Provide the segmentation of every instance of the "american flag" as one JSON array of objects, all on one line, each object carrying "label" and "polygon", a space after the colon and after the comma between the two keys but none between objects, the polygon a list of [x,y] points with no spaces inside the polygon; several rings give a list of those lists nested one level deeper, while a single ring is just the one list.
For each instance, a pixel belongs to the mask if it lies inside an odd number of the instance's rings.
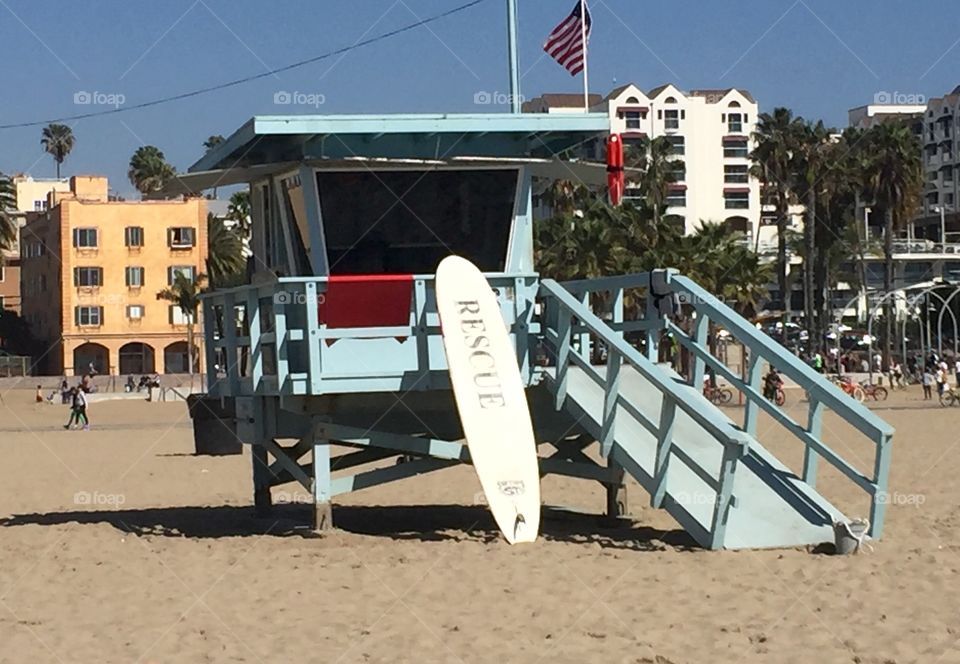
[{"label": "american flag", "polygon": [[[567,69],[574,76],[581,72],[585,65],[586,47],[583,26],[585,21],[585,35],[589,37],[592,24],[591,16],[585,2],[578,2],[572,13],[551,32],[544,46],[544,50],[561,65]],[[585,20],[582,17],[581,10],[585,13]]]}]

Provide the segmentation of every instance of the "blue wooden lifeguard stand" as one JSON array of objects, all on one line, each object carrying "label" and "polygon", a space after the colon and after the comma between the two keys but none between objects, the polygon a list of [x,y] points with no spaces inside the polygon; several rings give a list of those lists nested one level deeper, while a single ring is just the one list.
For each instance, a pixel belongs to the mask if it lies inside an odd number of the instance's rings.
[{"label": "blue wooden lifeguard stand", "polygon": [[[255,272],[251,285],[210,293],[202,299],[209,396],[235,414],[237,436],[252,447],[254,500],[258,509],[270,508],[270,487],[296,481],[312,493],[317,529],[332,525],[331,501],[339,495],[469,462],[448,379],[434,296],[434,269],[441,258],[455,252],[477,263],[496,290],[528,391],[544,474],[553,473],[599,482],[607,488],[607,513],[626,513],[625,472],[649,492],[651,504],[668,510],[701,545],[711,548],[791,546],[831,540],[831,522],[845,517],[815,489],[819,459],[825,460],[869,494],[872,535],[880,536],[893,430],[689,279],[672,270],[562,284],[538,278],[534,263],[532,197],[533,177],[607,181],[604,168],[560,160],[557,155],[608,138],[607,116],[518,114],[255,117],[197,163],[175,186],[190,191],[247,182],[251,192]],[[873,443],[873,468],[861,472],[821,439],[821,418],[831,408]],[[758,412],[772,414],[804,447],[803,470],[794,474],[757,441]],[[806,420],[761,398],[761,374],[769,362],[806,390]],[[707,365],[746,396],[743,420],[737,424],[703,397],[699,389]],[[710,354],[706,338],[711,320],[741,341],[750,359],[745,377],[735,374]],[[671,333],[694,357],[693,380],[688,383],[657,361],[657,343],[664,332]],[[680,299],[693,323],[679,326],[662,304]],[[591,350],[600,342],[608,353],[602,366],[591,361]],[[625,316],[625,296],[641,303],[639,316]],[[625,340],[627,333],[643,335],[642,352]],[[598,444],[600,463],[585,450]],[[352,450],[332,456],[331,448]]]}]

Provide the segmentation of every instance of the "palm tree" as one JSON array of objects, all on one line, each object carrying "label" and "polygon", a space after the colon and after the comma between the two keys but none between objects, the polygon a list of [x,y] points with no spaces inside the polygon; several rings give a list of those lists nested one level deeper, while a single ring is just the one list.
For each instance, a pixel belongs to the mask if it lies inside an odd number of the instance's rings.
[{"label": "palm tree", "polygon": [[41,141],[45,151],[55,158],[57,179],[60,179],[60,166],[72,150],[75,144],[75,138],[70,127],[63,124],[52,123],[43,129]]},{"label": "palm tree", "polygon": [[13,214],[16,209],[16,194],[14,185],[11,179],[4,174],[0,173],[0,263],[3,259],[3,252],[14,248],[18,235],[18,223]]},{"label": "palm tree", "polygon": [[794,161],[795,140],[802,122],[801,118],[795,118],[789,108],[775,108],[772,114],[761,113],[758,118],[757,128],[754,134],[755,147],[750,157],[754,163],[754,173],[761,181],[763,187],[772,192],[776,205],[776,217],[778,241],[777,260],[777,279],[780,298],[785,311],[789,310],[790,294],[787,281],[788,265],[786,240],[789,210],[794,180]]},{"label": "palm tree", "polygon": [[158,148],[150,144],[137,149],[130,159],[128,174],[129,180],[141,194],[150,194],[160,191],[166,183],[176,175],[175,169],[166,161],[164,153]]},{"label": "palm tree", "polygon": [[251,214],[250,195],[249,190],[238,191],[230,196],[226,219],[235,223],[240,232],[242,239],[249,239],[251,226]]},{"label": "palm tree", "polygon": [[224,142],[225,138],[221,135],[212,135],[203,143],[204,149],[208,152]]},{"label": "palm tree", "polygon": [[[918,138],[907,124],[889,122],[872,127],[865,138],[869,156],[867,179],[868,190],[876,204],[884,213],[884,292],[891,292],[893,285],[893,235],[916,213],[923,186],[921,147]],[[892,303],[888,297],[884,309],[885,327],[884,362],[889,365],[892,342]]]},{"label": "palm tree", "polygon": [[662,136],[649,140],[645,140],[638,146],[628,148],[625,155],[625,162],[629,168],[640,169],[642,173],[637,182],[641,187],[645,203],[650,209],[652,222],[655,227],[659,226],[661,217],[667,206],[666,201],[670,186],[677,181],[677,169],[683,163],[675,158],[675,148],[667,137]]},{"label": "palm tree", "polygon": [[[584,185],[568,180],[552,180],[541,195],[544,203],[550,210],[552,215],[556,216],[573,213],[577,210],[581,210],[590,205],[597,196]],[[249,207],[249,195],[246,203]]]},{"label": "palm tree", "polygon": [[196,360],[195,356],[194,335],[197,311],[200,303],[199,297],[202,291],[200,284],[207,279],[205,274],[198,274],[194,279],[190,279],[181,272],[177,272],[172,286],[157,292],[157,299],[169,301],[178,307],[188,322],[188,353],[189,369],[192,387]]},{"label": "palm tree", "polygon": [[242,240],[238,232],[225,224],[224,220],[208,212],[208,256],[206,260],[206,267],[211,287],[222,287],[229,286],[242,279],[246,261],[243,255],[243,245]]},{"label": "palm tree", "polygon": [[823,173],[827,167],[825,157],[830,138],[831,131],[824,126],[822,120],[815,123],[807,122],[797,128],[795,137],[794,166],[796,173],[796,189],[802,192],[805,206],[805,218],[803,232],[803,269],[804,323],[814,347],[808,350],[818,349],[821,340],[815,336],[815,267],[818,263],[818,255],[816,243],[817,232],[818,190],[825,188]]}]

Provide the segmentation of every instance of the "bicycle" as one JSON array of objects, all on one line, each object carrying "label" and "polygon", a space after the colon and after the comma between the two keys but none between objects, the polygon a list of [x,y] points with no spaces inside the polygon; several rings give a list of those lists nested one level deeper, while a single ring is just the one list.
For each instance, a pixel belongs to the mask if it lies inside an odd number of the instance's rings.
[{"label": "bicycle", "polygon": [[778,386],[773,394],[771,399],[771,394],[769,390],[765,392],[764,396],[767,400],[772,401],[778,406],[782,407],[785,403],[785,394],[784,390],[782,386]]},{"label": "bicycle", "polygon": [[882,386],[864,382],[860,382],[860,386],[864,393],[865,397],[870,397],[874,399],[874,401],[879,401],[886,400],[888,396],[888,390]]},{"label": "bicycle", "polygon": [[733,397],[733,392],[729,388],[723,387],[713,387],[708,385],[704,387],[703,392],[705,397],[715,405],[724,405],[730,403]]},{"label": "bicycle", "polygon": [[837,386],[846,394],[852,397],[862,404],[865,399],[866,395],[864,388],[850,380],[846,379],[839,379],[834,381]]},{"label": "bicycle", "polygon": [[952,388],[948,388],[938,396],[941,406],[947,407],[960,405],[960,395]]}]

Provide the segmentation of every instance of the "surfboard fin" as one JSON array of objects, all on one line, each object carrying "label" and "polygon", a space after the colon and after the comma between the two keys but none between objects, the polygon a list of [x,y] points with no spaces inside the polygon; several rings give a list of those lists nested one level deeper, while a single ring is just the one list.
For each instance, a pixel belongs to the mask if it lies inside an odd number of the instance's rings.
[{"label": "surfboard fin", "polygon": [[522,513],[517,513],[515,520],[514,527],[514,538],[516,538],[521,527],[521,526],[526,524],[526,521]]}]

